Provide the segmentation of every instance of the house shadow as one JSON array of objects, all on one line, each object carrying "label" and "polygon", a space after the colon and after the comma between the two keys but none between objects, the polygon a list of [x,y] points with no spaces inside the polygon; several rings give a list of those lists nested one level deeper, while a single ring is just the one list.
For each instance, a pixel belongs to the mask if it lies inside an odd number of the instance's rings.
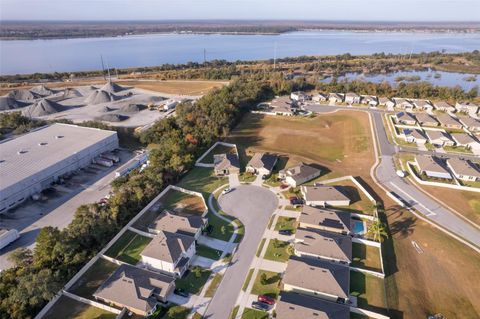
[{"label": "house shadow", "polygon": [[350,199],[352,205],[353,204],[362,200],[359,192],[357,188],[352,186],[335,186],[335,188],[339,190],[339,191]]}]

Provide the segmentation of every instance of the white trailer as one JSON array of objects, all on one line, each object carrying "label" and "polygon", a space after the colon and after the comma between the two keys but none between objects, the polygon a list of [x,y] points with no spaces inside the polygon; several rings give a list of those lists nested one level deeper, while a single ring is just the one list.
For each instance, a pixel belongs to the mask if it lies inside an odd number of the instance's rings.
[{"label": "white trailer", "polygon": [[115,163],[118,163],[120,160],[119,156],[117,156],[117,155],[110,152],[104,152],[106,153],[102,153],[101,156],[102,157],[112,161]]},{"label": "white trailer", "polygon": [[94,163],[95,163],[102,166],[109,167],[113,166],[113,162],[111,160],[101,157],[97,157],[94,159]]},{"label": "white trailer", "polygon": [[19,236],[17,229],[12,229],[8,230],[6,229],[0,228],[0,250],[2,249],[20,237]]}]

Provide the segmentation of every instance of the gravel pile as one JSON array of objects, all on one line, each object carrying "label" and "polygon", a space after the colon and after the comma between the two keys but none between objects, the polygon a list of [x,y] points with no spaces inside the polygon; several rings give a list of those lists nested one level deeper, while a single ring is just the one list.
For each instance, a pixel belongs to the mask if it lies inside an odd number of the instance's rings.
[{"label": "gravel pile", "polygon": [[110,81],[106,83],[101,89],[102,90],[109,93],[116,93],[126,89],[125,88],[113,82]]},{"label": "gravel pile", "polygon": [[146,109],[146,106],[141,104],[129,104],[127,105],[123,105],[120,109],[121,112],[130,113],[136,113]]},{"label": "gravel pile", "polygon": [[10,110],[24,107],[30,104],[23,102],[15,100],[17,99],[12,98],[7,95],[8,96],[1,96],[0,99],[0,111]]},{"label": "gravel pile", "polygon": [[86,103],[91,104],[97,104],[106,103],[114,101],[118,99],[114,94],[107,92],[103,90],[96,90],[89,95],[85,101]]},{"label": "gravel pile", "polygon": [[30,89],[30,93],[31,92],[38,95],[43,97],[51,95],[55,93],[54,91],[48,88],[43,85],[40,85],[33,87]]},{"label": "gravel pile", "polygon": [[41,100],[28,107],[22,111],[22,114],[29,117],[40,117],[60,112],[67,110],[67,108],[58,103],[52,101],[47,99],[41,99]]},{"label": "gravel pile", "polygon": [[129,117],[125,115],[119,114],[106,114],[99,117],[98,120],[102,121],[113,122],[120,122],[128,119]]},{"label": "gravel pile", "polygon": [[39,95],[32,92],[28,90],[22,89],[11,90],[6,96],[14,99],[18,101],[28,102],[32,102],[39,98]]}]

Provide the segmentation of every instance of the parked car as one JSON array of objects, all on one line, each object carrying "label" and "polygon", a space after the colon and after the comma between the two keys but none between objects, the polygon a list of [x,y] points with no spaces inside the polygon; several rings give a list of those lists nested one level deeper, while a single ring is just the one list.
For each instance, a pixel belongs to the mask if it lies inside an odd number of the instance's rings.
[{"label": "parked car", "polygon": [[174,294],[178,295],[182,297],[188,298],[189,297],[189,293],[186,291],[180,288],[178,288],[174,290]]},{"label": "parked car", "polygon": [[289,185],[287,184],[281,184],[280,187],[281,189],[285,189],[289,187]]},{"label": "parked car", "polygon": [[257,299],[260,302],[270,305],[274,305],[275,303],[275,299],[271,297],[264,295],[259,295]]},{"label": "parked car", "polygon": [[295,205],[294,206],[298,205],[302,205],[303,203],[304,202],[300,199],[296,197],[295,198],[291,198],[290,201],[291,205]]},{"label": "parked car", "polygon": [[402,170],[397,170],[396,172],[397,176],[402,177],[402,178],[406,176],[405,172]]},{"label": "parked car", "polygon": [[251,306],[252,306],[253,310],[254,309],[265,311],[268,311],[270,308],[271,307],[267,304],[262,302],[254,301]]},{"label": "parked car", "polygon": [[290,230],[279,230],[279,234],[282,235],[288,236],[292,235],[292,231]]},{"label": "parked car", "polygon": [[225,188],[222,192],[222,195],[224,195],[229,193],[234,190],[232,189],[228,187],[229,188]]}]

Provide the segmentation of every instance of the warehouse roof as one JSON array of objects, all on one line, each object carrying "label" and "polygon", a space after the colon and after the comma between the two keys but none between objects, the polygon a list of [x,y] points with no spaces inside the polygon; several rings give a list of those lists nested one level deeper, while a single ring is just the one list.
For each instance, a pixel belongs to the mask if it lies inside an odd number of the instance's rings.
[{"label": "warehouse roof", "polygon": [[0,189],[3,191],[7,188],[37,173],[50,167],[67,158],[80,152],[94,144],[117,134],[117,132],[57,123],[36,130],[13,139],[4,141],[0,145],[1,150],[0,157]]}]

